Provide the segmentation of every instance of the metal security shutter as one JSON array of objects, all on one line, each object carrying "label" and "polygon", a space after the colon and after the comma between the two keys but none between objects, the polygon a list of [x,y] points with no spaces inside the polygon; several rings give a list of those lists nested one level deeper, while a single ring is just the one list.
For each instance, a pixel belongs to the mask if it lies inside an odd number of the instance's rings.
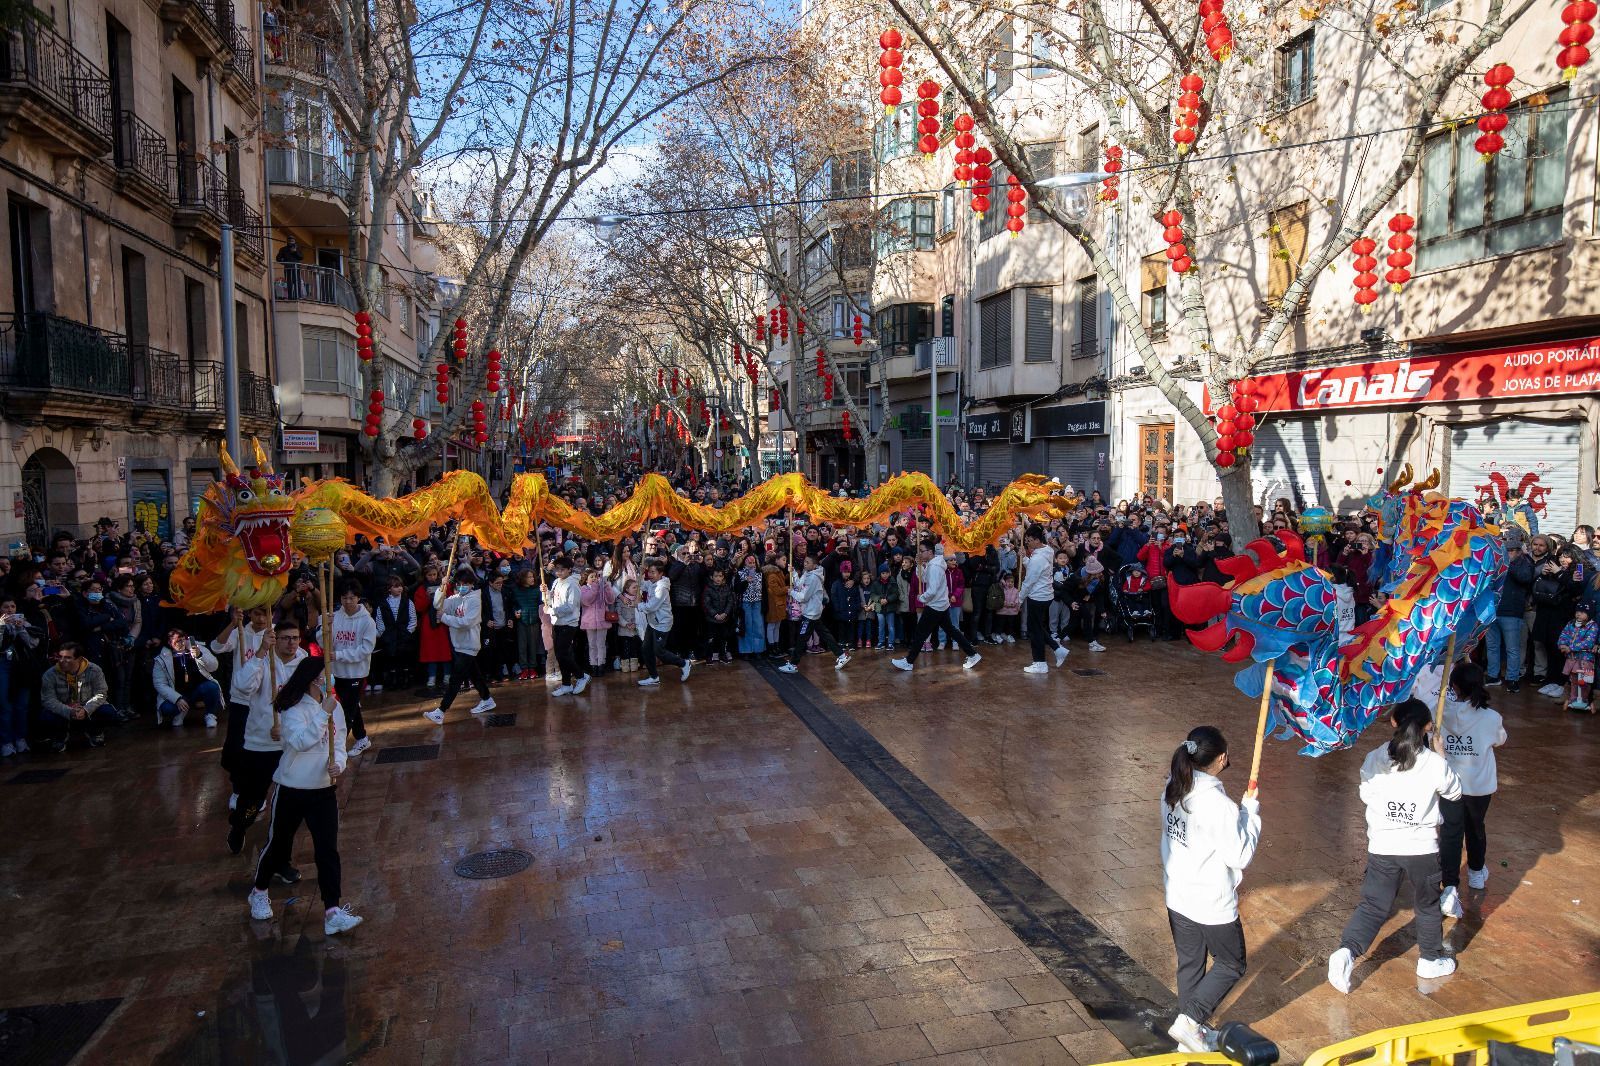
[{"label": "metal security shutter", "polygon": [[1482,502],[1493,498],[1503,504],[1507,490],[1521,489],[1525,502],[1533,508],[1541,530],[1566,537],[1576,526],[1580,479],[1579,456],[1582,422],[1540,422],[1510,419],[1501,421],[1455,427],[1451,435],[1449,493],[1453,497]]},{"label": "metal security shutter", "polygon": [[1080,438],[1076,439],[1052,439],[1046,442],[1045,468],[1043,472],[1085,496],[1096,487],[1095,480],[1096,445],[1105,438]]},{"label": "metal security shutter", "polygon": [[904,471],[928,473],[930,469],[931,448],[929,439],[925,436],[919,439],[901,440],[901,467]]},{"label": "metal security shutter", "polygon": [[1045,441],[1039,441],[1026,445],[1013,445],[1011,452],[1011,477],[1015,479],[1029,473],[1044,473],[1044,464],[1047,458]]},{"label": "metal security shutter", "polygon": [[980,370],[1012,364],[1012,292],[1008,290],[980,301]]},{"label": "metal security shutter", "polygon": [[1025,362],[1050,362],[1052,358],[1053,310],[1052,289],[1048,287],[1031,287],[1026,290],[1025,313]]},{"label": "metal security shutter", "polygon": [[172,532],[170,491],[166,471],[135,469],[129,472],[133,526],[162,540],[170,540]]},{"label": "metal security shutter", "polygon": [[976,448],[976,471],[974,481],[976,485],[999,487],[1007,485],[1012,479],[1011,445],[1007,442],[979,443]]},{"label": "metal security shutter", "polygon": [[1321,465],[1321,419],[1276,419],[1258,426],[1251,452],[1251,477],[1255,500],[1269,509],[1276,499],[1286,496],[1297,511],[1312,506],[1329,506]]},{"label": "metal security shutter", "polygon": [[188,483],[188,514],[193,515],[197,514],[202,498],[213,482],[219,478],[219,471],[208,469],[192,469],[189,474]]}]

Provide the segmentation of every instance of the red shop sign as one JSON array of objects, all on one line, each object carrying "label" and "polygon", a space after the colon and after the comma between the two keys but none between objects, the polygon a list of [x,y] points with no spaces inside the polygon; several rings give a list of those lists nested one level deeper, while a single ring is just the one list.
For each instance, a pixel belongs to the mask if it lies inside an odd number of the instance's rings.
[{"label": "red shop sign", "polygon": [[1600,392],[1600,337],[1534,346],[1518,346],[1466,353],[1437,354],[1254,377],[1260,412],[1314,411],[1453,401],[1467,402],[1517,398],[1523,396],[1574,394]]}]

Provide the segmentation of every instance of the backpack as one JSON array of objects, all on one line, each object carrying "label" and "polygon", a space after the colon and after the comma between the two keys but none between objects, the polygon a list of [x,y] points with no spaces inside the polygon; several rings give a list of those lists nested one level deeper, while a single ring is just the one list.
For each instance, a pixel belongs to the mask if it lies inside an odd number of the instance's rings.
[{"label": "backpack", "polygon": [[989,586],[986,599],[986,609],[991,612],[997,611],[1004,606],[1005,598],[1003,585],[997,582]]},{"label": "backpack", "polygon": [[1541,574],[1535,581],[1532,588],[1532,599],[1535,604],[1550,606],[1559,604],[1562,597],[1562,587],[1563,583],[1559,577],[1546,574]]}]

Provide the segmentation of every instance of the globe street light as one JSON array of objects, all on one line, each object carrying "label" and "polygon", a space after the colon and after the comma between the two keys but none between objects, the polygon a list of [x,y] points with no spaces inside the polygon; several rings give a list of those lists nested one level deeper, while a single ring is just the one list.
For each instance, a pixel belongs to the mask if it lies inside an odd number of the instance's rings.
[{"label": "globe street light", "polygon": [[1080,225],[1087,219],[1095,201],[1088,188],[1099,183],[1112,175],[1094,170],[1093,172],[1069,172],[1044,178],[1034,183],[1042,188],[1061,189],[1060,209],[1067,221],[1075,225]]}]

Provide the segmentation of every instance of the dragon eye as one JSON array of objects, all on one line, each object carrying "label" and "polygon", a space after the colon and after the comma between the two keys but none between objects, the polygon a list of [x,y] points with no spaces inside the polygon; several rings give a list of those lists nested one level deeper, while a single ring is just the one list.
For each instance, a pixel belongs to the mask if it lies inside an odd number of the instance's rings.
[{"label": "dragon eye", "polygon": [[238,502],[247,502],[255,498],[254,492],[248,489],[240,489],[237,494],[236,498]]},{"label": "dragon eye", "polygon": [[284,497],[285,495],[281,488],[274,487],[269,494],[270,496],[279,497]]}]

